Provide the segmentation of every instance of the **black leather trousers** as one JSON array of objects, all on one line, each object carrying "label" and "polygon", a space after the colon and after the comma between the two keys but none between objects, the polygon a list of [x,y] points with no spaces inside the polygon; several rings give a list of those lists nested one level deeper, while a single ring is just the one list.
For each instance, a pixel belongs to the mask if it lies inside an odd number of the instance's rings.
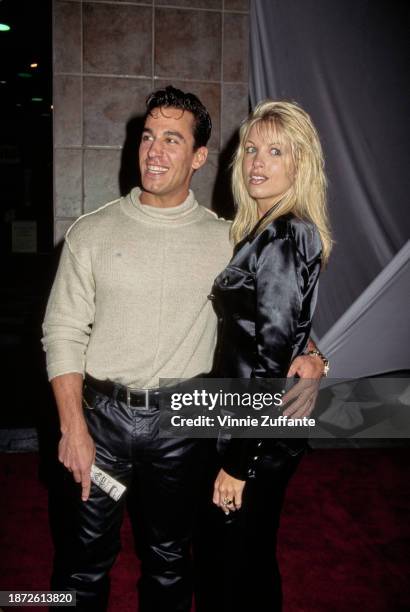
[{"label": "black leather trousers", "polygon": [[85,389],[86,404],[84,409],[90,433],[96,444],[96,465],[127,486],[128,490],[119,501],[115,501],[93,484],[88,502],[81,502],[80,492],[71,475],[61,465],[59,469],[60,477],[50,493],[50,517],[55,546],[55,554],[52,581],[52,590],[75,590],[77,594],[77,611],[103,612],[107,607],[109,588],[108,574],[120,549],[120,530],[127,495],[132,495],[132,505],[136,516],[132,516],[139,534],[138,551],[141,562],[141,578],[139,584],[139,612],[190,612],[192,596],[192,578],[190,550],[199,454],[201,447],[198,441],[179,438],[162,440],[158,436],[159,411],[134,408]]},{"label": "black leather trousers", "polygon": [[[300,461],[303,451],[291,454],[279,447],[263,454],[256,467],[256,477],[248,480],[245,485],[242,508],[225,516],[221,509],[209,503],[214,480],[209,485],[207,501],[201,504],[202,516],[195,533],[194,540],[196,611],[201,612],[279,612],[282,608],[282,598],[281,579],[276,554],[277,532],[287,484]],[[214,477],[219,469],[217,464]]]}]

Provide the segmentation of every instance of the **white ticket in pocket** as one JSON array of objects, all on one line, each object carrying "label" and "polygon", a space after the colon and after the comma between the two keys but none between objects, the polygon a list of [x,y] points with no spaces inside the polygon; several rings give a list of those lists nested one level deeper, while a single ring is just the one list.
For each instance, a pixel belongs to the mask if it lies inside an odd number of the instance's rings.
[{"label": "white ticket in pocket", "polygon": [[118,501],[126,489],[126,487],[118,481],[98,467],[93,464],[91,467],[91,481],[111,497],[114,501]]}]

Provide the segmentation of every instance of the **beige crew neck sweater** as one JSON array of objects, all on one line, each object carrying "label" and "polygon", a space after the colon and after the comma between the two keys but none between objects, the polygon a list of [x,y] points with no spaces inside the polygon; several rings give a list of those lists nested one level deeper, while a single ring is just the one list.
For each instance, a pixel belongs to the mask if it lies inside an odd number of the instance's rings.
[{"label": "beige crew neck sweater", "polygon": [[216,337],[216,319],[208,295],[215,277],[229,261],[232,250],[228,237],[229,223],[198,204],[191,190],[182,205],[165,209],[140,204],[140,189],[134,188],[130,194],[79,218],[68,230],[56,278],[50,295],[43,327],[43,343],[47,356],[47,367],[49,378],[72,372],[88,373],[97,379],[108,379],[136,388],[150,388],[158,386],[160,378],[187,378],[210,370]]}]

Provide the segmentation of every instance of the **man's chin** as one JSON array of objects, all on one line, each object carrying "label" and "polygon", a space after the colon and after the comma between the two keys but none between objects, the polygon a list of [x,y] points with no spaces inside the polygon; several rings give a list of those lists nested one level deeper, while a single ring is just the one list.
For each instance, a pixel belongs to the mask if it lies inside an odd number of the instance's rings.
[{"label": "man's chin", "polygon": [[158,194],[162,192],[163,188],[163,186],[158,180],[154,179],[148,179],[144,178],[146,179],[142,179],[142,190],[145,192],[149,193]]},{"label": "man's chin", "polygon": [[160,197],[161,200],[164,195],[164,191],[157,185],[152,186],[151,184],[145,184],[143,183],[141,187],[140,202],[143,204],[154,205]]}]

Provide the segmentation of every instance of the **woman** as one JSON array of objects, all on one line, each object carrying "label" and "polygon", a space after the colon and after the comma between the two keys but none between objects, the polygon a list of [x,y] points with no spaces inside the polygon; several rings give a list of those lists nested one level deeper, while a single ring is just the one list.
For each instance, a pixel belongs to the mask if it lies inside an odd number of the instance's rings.
[{"label": "woman", "polygon": [[[237,210],[231,233],[236,246],[231,262],[215,281],[211,297],[219,319],[218,342],[212,375],[217,378],[285,378],[292,360],[307,347],[316,298],[319,273],[329,256],[331,241],[326,209],[324,165],[322,151],[317,133],[307,113],[294,103],[268,100],[259,104],[241,127],[239,145],[233,163],[232,184]],[[275,556],[276,534],[286,486],[300,459],[306,445],[298,440],[260,440],[233,439],[219,443],[221,468],[214,483],[213,502],[219,511],[202,541],[199,552],[200,576],[197,599],[198,611],[273,612],[281,609],[280,577]]]}]

